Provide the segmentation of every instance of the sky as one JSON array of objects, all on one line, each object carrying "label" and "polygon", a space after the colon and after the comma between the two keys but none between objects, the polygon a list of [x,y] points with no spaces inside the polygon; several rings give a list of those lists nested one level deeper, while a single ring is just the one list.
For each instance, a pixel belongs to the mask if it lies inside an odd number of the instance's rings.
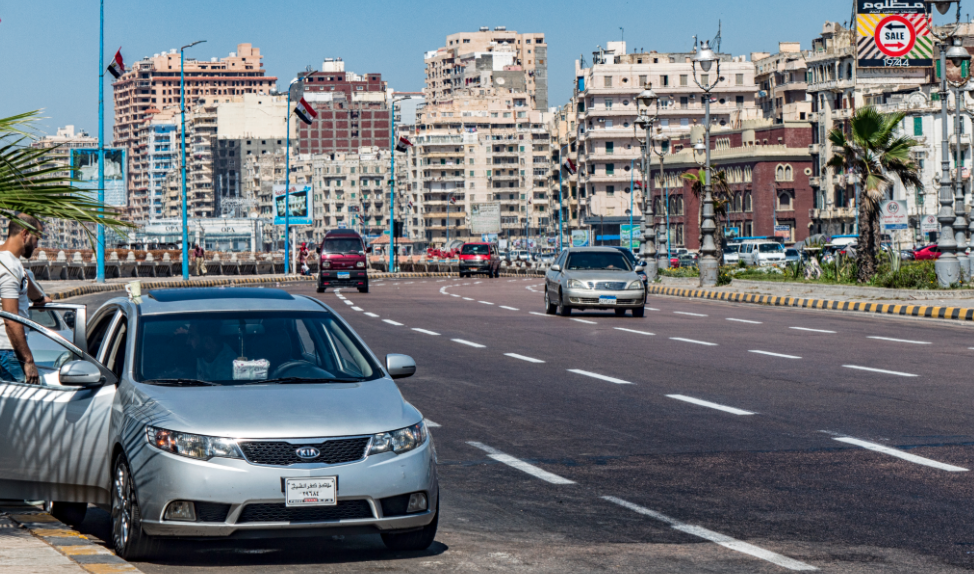
[{"label": "sky", "polygon": [[[279,88],[309,65],[318,70],[325,57],[343,57],[347,70],[360,74],[378,72],[397,91],[422,91],[424,80],[423,53],[443,45],[448,34],[504,25],[510,31],[544,33],[548,44],[549,106],[562,105],[571,96],[575,62],[582,53],[589,63],[596,47],[624,37],[631,52],[635,48],[660,51],[691,51],[693,34],[713,39],[722,20],[722,51],[736,55],[777,51],[778,41],[798,41],[807,50],[826,20],[848,22],[852,12],[852,0],[642,0],[634,2],[614,0],[495,0],[488,2],[429,0],[374,1],[290,0],[169,0],[160,3],[141,0],[105,0],[105,65],[120,45],[126,64],[199,40],[207,40],[186,53],[199,59],[228,56],[240,42],[260,47],[268,75],[279,77]],[[57,127],[72,124],[95,137],[98,126],[98,64],[99,0],[0,0],[0,118],[41,107],[45,118],[39,126],[41,133],[54,133]],[[110,142],[112,121],[111,75],[105,74],[105,134]]]}]

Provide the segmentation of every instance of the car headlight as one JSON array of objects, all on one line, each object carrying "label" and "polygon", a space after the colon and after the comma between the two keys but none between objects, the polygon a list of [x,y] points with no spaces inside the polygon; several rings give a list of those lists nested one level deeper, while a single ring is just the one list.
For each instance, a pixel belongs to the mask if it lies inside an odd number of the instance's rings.
[{"label": "car headlight", "polygon": [[159,428],[146,426],[146,438],[150,445],[161,450],[182,456],[196,459],[207,460],[214,457],[235,458],[242,459],[243,455],[233,439],[213,437],[177,432]]},{"label": "car headlight", "polygon": [[327,260],[323,261],[322,260],[321,267],[324,269],[330,269],[331,267],[331,262]]},{"label": "car headlight", "polygon": [[358,261],[356,265],[357,268],[363,268],[365,267],[365,263],[361,261]]},{"label": "car headlight", "polygon": [[641,279],[636,279],[638,280],[631,281],[626,288],[628,290],[642,290],[644,286]]},{"label": "car headlight", "polygon": [[374,435],[369,455],[392,451],[398,454],[404,453],[414,449],[424,444],[428,435],[424,421],[419,423],[402,429],[389,432],[385,432]]},{"label": "car headlight", "polygon": [[589,285],[585,282],[578,280],[572,279],[568,279],[568,288],[573,289],[588,289]]}]

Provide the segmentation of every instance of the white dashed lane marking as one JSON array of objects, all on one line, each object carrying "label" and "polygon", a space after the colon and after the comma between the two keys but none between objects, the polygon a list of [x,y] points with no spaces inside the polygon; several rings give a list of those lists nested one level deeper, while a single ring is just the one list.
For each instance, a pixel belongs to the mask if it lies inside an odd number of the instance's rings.
[{"label": "white dashed lane marking", "polygon": [[618,330],[626,332],[645,335],[654,336],[655,334],[653,333],[642,331],[625,328],[616,327],[615,329]]},{"label": "white dashed lane marking", "polygon": [[380,316],[378,315],[370,312],[366,312],[365,315],[370,317],[377,318]]},{"label": "white dashed lane marking", "polygon": [[706,317],[709,315],[688,312],[684,312],[674,311],[674,314],[678,314],[682,315],[698,317]]},{"label": "white dashed lane marking", "polygon": [[383,322],[395,326],[403,326],[403,324],[398,322],[387,319],[383,319]]},{"label": "white dashed lane marking", "polygon": [[873,368],[853,365],[843,365],[843,367],[851,369],[864,371],[897,376],[904,377],[917,377],[920,375],[907,373]]},{"label": "white dashed lane marking", "polygon": [[571,319],[571,320],[582,323],[589,324],[597,324],[597,322],[593,321],[575,318]]},{"label": "white dashed lane marking", "polygon": [[744,323],[749,324],[762,324],[762,322],[756,321],[748,320],[733,318],[727,318],[728,321]]},{"label": "white dashed lane marking", "polygon": [[675,337],[670,337],[671,340],[679,341],[684,342],[701,345],[708,346],[717,346],[717,344],[713,343],[695,340],[683,338]]},{"label": "white dashed lane marking", "polygon": [[485,301],[477,301],[480,303],[488,305],[494,305],[494,303]]},{"label": "white dashed lane marking", "polygon": [[470,301],[474,301],[474,299],[472,298],[467,297],[463,297],[463,300]]},{"label": "white dashed lane marking", "polygon": [[513,353],[505,353],[505,357],[506,356],[528,362],[533,363],[545,363],[545,361]]},{"label": "white dashed lane marking", "polygon": [[513,311],[519,311],[519,309],[507,306],[499,306],[500,308]]},{"label": "white dashed lane marking", "polygon": [[553,484],[564,485],[575,484],[574,481],[556,475],[531,464],[499,451],[493,448],[476,441],[468,441],[468,444],[486,452],[490,458],[542,480]]},{"label": "white dashed lane marking", "polygon": [[619,379],[582,370],[574,369],[568,369],[568,371],[577,374],[613,383],[618,384],[628,385],[633,383]]},{"label": "white dashed lane marking", "polygon": [[355,306],[353,306],[352,309],[359,312],[362,312],[363,310],[362,308]]},{"label": "white dashed lane marking", "polygon": [[434,336],[439,336],[440,334],[435,332],[423,329],[417,328],[412,328],[412,330],[421,333]]},{"label": "white dashed lane marking", "polygon": [[799,327],[790,327],[790,329],[803,331],[810,332],[822,333],[831,334],[835,334],[835,331],[826,330],[814,329]]},{"label": "white dashed lane marking", "polygon": [[877,336],[870,336],[866,338],[891,342],[892,342],[921,345],[928,345],[932,344],[931,342],[919,341],[907,340],[892,338]]},{"label": "white dashed lane marking", "polygon": [[443,425],[441,425],[428,419],[424,419],[427,426],[427,427],[432,428],[439,428]]},{"label": "white dashed lane marking", "polygon": [[486,346],[481,344],[476,343],[461,339],[450,339],[454,342],[476,348],[486,348]]},{"label": "white dashed lane marking", "polygon": [[756,413],[715,403],[678,394],[673,394],[671,395],[665,395],[669,398],[682,401],[693,404],[726,412],[737,415],[752,415]]},{"label": "white dashed lane marking", "polygon": [[774,353],[760,350],[751,350],[748,352],[759,354],[776,357],[790,359],[800,359],[802,357],[783,354]]},{"label": "white dashed lane marking", "polygon": [[861,440],[849,437],[832,437],[837,441],[858,446],[870,450],[892,456],[918,464],[952,472],[967,472],[967,468],[960,467],[943,463],[922,457],[910,454],[903,451],[882,445]]}]

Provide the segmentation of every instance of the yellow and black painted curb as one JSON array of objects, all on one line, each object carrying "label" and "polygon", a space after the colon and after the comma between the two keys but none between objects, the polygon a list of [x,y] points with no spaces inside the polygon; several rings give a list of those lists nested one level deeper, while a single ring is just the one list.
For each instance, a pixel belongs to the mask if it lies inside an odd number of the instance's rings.
[{"label": "yellow and black painted curb", "polygon": [[648,292],[652,294],[733,302],[812,309],[819,309],[891,315],[954,320],[965,321],[974,321],[974,309],[969,308],[917,305],[869,303],[864,302],[811,299],[707,290],[657,286],[651,285]]},{"label": "yellow and black painted curb", "polygon": [[95,542],[87,536],[62,523],[46,512],[35,506],[24,504],[18,505],[6,504],[0,507],[0,513],[5,514],[7,518],[28,530],[31,534],[45,542],[88,572],[95,574],[140,573],[139,569],[117,556],[109,549]]}]

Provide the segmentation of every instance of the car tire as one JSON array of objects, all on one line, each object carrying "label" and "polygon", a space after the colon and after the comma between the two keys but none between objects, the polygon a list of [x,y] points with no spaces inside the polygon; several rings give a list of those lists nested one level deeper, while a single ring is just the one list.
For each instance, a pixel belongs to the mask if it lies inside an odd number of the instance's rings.
[{"label": "car tire", "polygon": [[459,276],[461,279],[469,277],[468,276],[468,275],[460,271]]},{"label": "car tire", "polygon": [[625,316],[626,313],[626,309],[622,308],[616,308],[618,309],[614,309],[614,312],[617,317],[621,317]]},{"label": "car tire", "polygon": [[160,543],[144,533],[141,523],[141,515],[136,493],[125,456],[119,455],[116,459],[114,466],[111,494],[112,500],[111,516],[112,522],[112,540],[114,549],[117,556],[125,560],[133,560],[146,559],[157,553]]},{"label": "car tire", "polygon": [[572,313],[572,308],[564,304],[563,299],[559,291],[559,301],[558,314],[561,316],[570,316]]},{"label": "car tire", "polygon": [[364,287],[358,287],[358,292],[361,293],[369,293],[369,286],[367,282]]},{"label": "car tire", "polygon": [[431,523],[418,530],[404,533],[382,533],[381,536],[383,542],[389,550],[398,551],[422,551],[427,549],[434,542],[438,524],[438,510]]},{"label": "car tire", "polygon": [[645,308],[643,307],[640,307],[632,309],[632,313],[633,317],[637,318],[641,318],[645,316]]},{"label": "car tire", "polygon": [[326,288],[322,287],[317,287],[316,290],[317,293],[321,294],[326,292]]},{"label": "car tire", "polygon": [[83,524],[87,511],[87,503],[57,502],[50,502],[45,505],[46,510],[56,519],[65,524],[72,526],[77,526]]},{"label": "car tire", "polygon": [[551,303],[547,289],[546,289],[544,294],[545,314],[552,315],[556,313],[558,306],[555,304]]}]

